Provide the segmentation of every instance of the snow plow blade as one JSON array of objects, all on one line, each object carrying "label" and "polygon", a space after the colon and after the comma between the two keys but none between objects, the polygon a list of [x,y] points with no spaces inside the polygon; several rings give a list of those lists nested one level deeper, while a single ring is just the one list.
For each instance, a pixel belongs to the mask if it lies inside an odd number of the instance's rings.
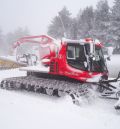
[{"label": "snow plow blade", "polygon": [[115,92],[118,91],[120,92],[120,87],[115,87],[117,86],[112,85],[112,83],[120,81],[119,79],[120,77],[120,72],[119,72],[117,77],[115,79],[107,80],[101,80],[98,85],[106,89],[107,90]]},{"label": "snow plow blade", "polygon": [[23,64],[13,60],[5,58],[6,57],[0,57],[0,70],[13,69],[14,68],[25,67],[26,65],[27,64]]},{"label": "snow plow blade", "polygon": [[100,97],[108,99],[113,99],[118,100],[115,105],[115,107],[114,105],[115,110],[120,110],[120,83],[119,85],[115,85],[115,81],[116,82],[120,81],[119,79],[120,77],[120,71],[118,75],[115,79],[109,80],[103,80],[102,82],[102,80],[99,82],[95,84],[99,86],[99,92],[101,93],[100,96]]}]

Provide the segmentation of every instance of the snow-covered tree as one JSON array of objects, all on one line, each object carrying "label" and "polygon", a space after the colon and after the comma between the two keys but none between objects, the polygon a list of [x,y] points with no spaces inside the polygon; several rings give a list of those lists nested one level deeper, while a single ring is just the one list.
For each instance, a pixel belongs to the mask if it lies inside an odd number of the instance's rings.
[{"label": "snow-covered tree", "polygon": [[71,19],[71,14],[67,8],[65,6],[58,14],[58,15],[54,17],[51,23],[48,28],[48,34],[55,38],[60,38],[64,37],[64,33],[65,35],[66,33],[67,37],[70,37],[70,32],[72,20]]},{"label": "snow-covered tree", "polygon": [[20,27],[16,29],[13,34],[14,34],[14,39],[17,39],[22,37],[27,36],[29,35],[29,31],[27,27],[26,28],[22,28]]},{"label": "snow-covered tree", "polygon": [[116,46],[120,48],[120,0],[114,0],[114,5],[112,9],[111,10],[111,22],[109,31],[112,41],[116,43],[115,47]]},{"label": "snow-covered tree", "polygon": [[78,36],[76,37],[81,38],[91,37],[92,35],[91,36],[91,31],[93,27],[94,16],[94,12],[92,7],[86,7],[82,12],[81,9],[78,15],[77,22],[78,20]]},{"label": "snow-covered tree", "polygon": [[70,33],[70,39],[77,39],[78,31],[78,23],[77,18],[73,18],[71,21],[71,25],[69,35]]},{"label": "snow-covered tree", "polygon": [[100,0],[97,4],[95,9],[93,9],[92,5],[91,7],[87,7],[84,9],[79,11],[78,15],[76,17],[72,18],[70,13],[68,9],[65,7],[60,11],[56,17],[54,17],[48,29],[48,34],[56,38],[60,38],[64,36],[64,32],[66,32],[68,38],[74,39],[78,39],[82,38],[91,37],[95,39],[96,38],[103,42],[104,44],[111,43],[116,43],[116,46],[119,46],[120,49],[120,0],[114,0],[114,5],[111,10],[110,6],[109,8],[108,1],[106,0]]},{"label": "snow-covered tree", "polygon": [[26,36],[30,35],[29,34],[29,31],[27,27],[25,28],[18,27],[14,32],[9,32],[6,36],[6,41],[8,45],[14,44],[12,43],[14,42],[19,38]]},{"label": "snow-covered tree", "polygon": [[97,5],[97,9],[95,11],[95,15],[93,25],[94,25],[93,27],[93,31],[92,29],[93,33],[93,36],[98,39],[104,42],[105,43],[107,43],[109,39],[108,34],[108,32],[110,24],[110,10],[107,0],[102,0],[100,1],[99,1]]}]

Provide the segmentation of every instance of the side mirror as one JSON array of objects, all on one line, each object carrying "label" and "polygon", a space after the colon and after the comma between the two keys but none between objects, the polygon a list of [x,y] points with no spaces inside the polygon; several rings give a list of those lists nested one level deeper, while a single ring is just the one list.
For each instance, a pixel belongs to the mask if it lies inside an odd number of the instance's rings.
[{"label": "side mirror", "polygon": [[109,55],[106,59],[109,61],[111,60],[111,59]]}]

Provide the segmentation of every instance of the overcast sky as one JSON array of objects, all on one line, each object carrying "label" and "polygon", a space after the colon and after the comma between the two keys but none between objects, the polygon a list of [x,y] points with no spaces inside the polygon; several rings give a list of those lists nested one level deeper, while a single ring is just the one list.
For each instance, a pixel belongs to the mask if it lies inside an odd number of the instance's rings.
[{"label": "overcast sky", "polygon": [[[95,7],[97,3],[100,0],[0,0],[0,27],[3,31],[4,34],[10,31],[14,31],[17,27],[28,27],[31,33],[35,35],[36,33],[37,35],[48,32],[47,31],[47,28],[50,23],[50,22],[54,16],[56,16],[58,11],[59,11],[64,7],[62,6],[66,6],[73,15],[74,17],[78,12],[79,10],[91,5]],[[112,4],[114,0],[108,0],[110,6],[112,6]]]}]

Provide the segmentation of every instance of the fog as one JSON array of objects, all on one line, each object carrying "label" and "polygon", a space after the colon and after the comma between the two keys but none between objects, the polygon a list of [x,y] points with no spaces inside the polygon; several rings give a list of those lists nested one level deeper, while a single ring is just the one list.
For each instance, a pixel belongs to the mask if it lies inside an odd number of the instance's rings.
[{"label": "fog", "polygon": [[[56,0],[34,0],[0,0],[0,27],[5,35],[7,32],[13,31],[18,27],[28,27],[32,35],[33,34],[37,34],[45,33],[47,32],[47,28],[51,21],[53,17],[57,15],[58,11],[59,11],[65,6],[69,9],[73,16],[75,16],[78,12],[79,10],[91,5],[92,5],[94,8],[99,0]],[[109,5],[112,6],[112,4],[113,0],[109,0]]]},{"label": "fog", "polygon": [[[96,4],[101,0],[57,0],[32,0],[0,0],[0,55],[11,55],[12,51],[12,45],[18,38],[29,35],[37,35],[46,34],[48,30],[48,27],[53,19],[58,13],[58,12],[62,10],[65,5],[69,11],[72,15],[72,17],[76,17],[80,10],[81,9],[83,9],[88,6],[92,6],[95,8],[96,8]],[[114,0],[108,0],[109,5],[112,6]]]}]

